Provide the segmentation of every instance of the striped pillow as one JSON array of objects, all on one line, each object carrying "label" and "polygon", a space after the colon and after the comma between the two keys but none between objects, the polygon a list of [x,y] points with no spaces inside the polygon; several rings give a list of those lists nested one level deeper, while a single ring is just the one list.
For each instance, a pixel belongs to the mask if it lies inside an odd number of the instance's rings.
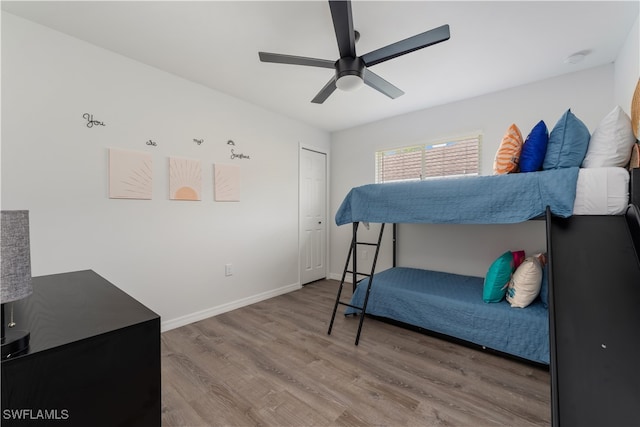
[{"label": "striped pillow", "polygon": [[505,174],[519,171],[519,159],[523,144],[523,139],[519,128],[514,124],[512,124],[507,131],[504,136],[494,159],[494,167],[493,165],[494,174]]}]

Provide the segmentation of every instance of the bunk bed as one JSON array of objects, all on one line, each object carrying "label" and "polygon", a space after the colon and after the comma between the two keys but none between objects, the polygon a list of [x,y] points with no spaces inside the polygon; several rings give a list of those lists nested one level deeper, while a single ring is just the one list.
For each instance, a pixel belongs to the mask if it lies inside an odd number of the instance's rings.
[{"label": "bunk bed", "polygon": [[[640,400],[640,372],[637,368],[640,340],[636,338],[640,329],[640,154],[640,79],[633,95],[630,118],[617,106],[606,116],[591,135],[585,125],[567,110],[552,130],[548,141],[535,128],[546,130],[542,121],[536,125],[523,145],[539,148],[554,140],[554,147],[543,154],[542,171],[493,176],[436,180],[409,184],[359,186],[351,190],[336,213],[337,225],[352,223],[352,239],[328,330],[330,335],[339,304],[347,307],[345,314],[360,314],[355,344],[359,341],[363,321],[368,314],[466,343],[488,348],[549,367],[551,379],[551,421],[553,426],[637,425],[637,404]],[[398,223],[437,223],[492,224],[521,222],[536,218],[545,219],[547,250],[539,297],[523,308],[512,307],[505,301],[487,303],[483,301],[483,279],[440,272],[404,268],[397,265]],[[378,221],[381,225],[370,273],[359,273],[357,266],[357,249],[359,244],[373,245],[358,241],[358,224]],[[376,274],[376,265],[386,222],[393,224],[393,267]],[[340,300],[347,273],[352,275],[354,292],[348,304]],[[511,127],[503,140],[506,150],[513,154],[518,141],[512,140]]]},{"label": "bunk bed", "polygon": [[[576,167],[527,173],[455,178],[404,183],[373,184],[352,188],[336,213],[337,225],[353,224],[353,238],[329,329],[330,334],[338,305],[347,305],[346,314],[365,313],[411,326],[544,365],[550,364],[549,310],[547,270],[543,279],[541,296],[525,308],[513,308],[506,300],[496,303],[485,303],[482,298],[484,278],[467,276],[398,266],[395,254],[398,224],[410,223],[506,224],[538,219],[547,220],[547,231],[552,218],[568,218],[574,215],[624,216],[629,204],[629,171],[622,168],[604,168],[582,169]],[[358,245],[357,228],[359,223],[394,224],[394,253],[393,268],[375,273],[375,265],[384,227],[381,228],[371,273],[359,273],[355,265],[349,270],[350,258],[354,264],[357,259],[354,253]],[[347,273],[353,274],[353,283],[359,282],[349,303],[340,302],[342,287]],[[357,345],[365,316],[361,316],[356,339]],[[640,203],[636,187],[633,203]],[[632,172],[636,177],[640,169]]]}]

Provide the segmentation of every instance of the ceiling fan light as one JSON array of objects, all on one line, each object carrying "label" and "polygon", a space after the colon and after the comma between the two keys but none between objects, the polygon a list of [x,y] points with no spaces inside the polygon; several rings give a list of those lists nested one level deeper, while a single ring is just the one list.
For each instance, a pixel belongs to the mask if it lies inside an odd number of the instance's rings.
[{"label": "ceiling fan light", "polygon": [[341,90],[350,92],[358,89],[364,85],[364,81],[361,77],[357,75],[349,74],[350,75],[345,75],[339,78],[336,82],[336,87]]}]

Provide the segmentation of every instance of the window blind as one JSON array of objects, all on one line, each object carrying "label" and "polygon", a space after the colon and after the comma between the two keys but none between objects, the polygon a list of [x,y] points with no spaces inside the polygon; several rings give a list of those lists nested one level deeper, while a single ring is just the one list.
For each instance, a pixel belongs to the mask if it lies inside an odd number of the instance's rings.
[{"label": "window blind", "polygon": [[480,135],[435,143],[429,143],[376,152],[376,183],[427,179],[428,178],[479,174]]}]

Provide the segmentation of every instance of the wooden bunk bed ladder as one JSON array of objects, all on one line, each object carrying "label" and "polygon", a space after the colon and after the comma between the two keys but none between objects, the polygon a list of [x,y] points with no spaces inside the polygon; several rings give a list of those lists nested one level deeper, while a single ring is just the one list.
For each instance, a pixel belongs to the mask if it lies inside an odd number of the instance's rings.
[{"label": "wooden bunk bed ladder", "polygon": [[[357,235],[359,222],[353,223],[352,239],[337,294],[328,330],[330,336],[337,311],[339,305],[343,305],[349,307],[359,310],[361,314],[355,341],[355,345],[358,345],[366,310],[369,295],[373,280],[378,257],[385,226],[384,222],[381,224],[378,238],[376,243],[364,242],[358,241]],[[341,295],[347,275],[351,273],[352,277],[353,291],[355,291],[357,284],[365,278],[368,278],[367,288],[362,306],[355,306],[341,301]],[[361,245],[372,246],[376,247],[370,272],[366,273],[358,272],[357,265],[357,248]],[[350,261],[353,269],[349,270]],[[363,278],[358,279],[359,275]]]}]

